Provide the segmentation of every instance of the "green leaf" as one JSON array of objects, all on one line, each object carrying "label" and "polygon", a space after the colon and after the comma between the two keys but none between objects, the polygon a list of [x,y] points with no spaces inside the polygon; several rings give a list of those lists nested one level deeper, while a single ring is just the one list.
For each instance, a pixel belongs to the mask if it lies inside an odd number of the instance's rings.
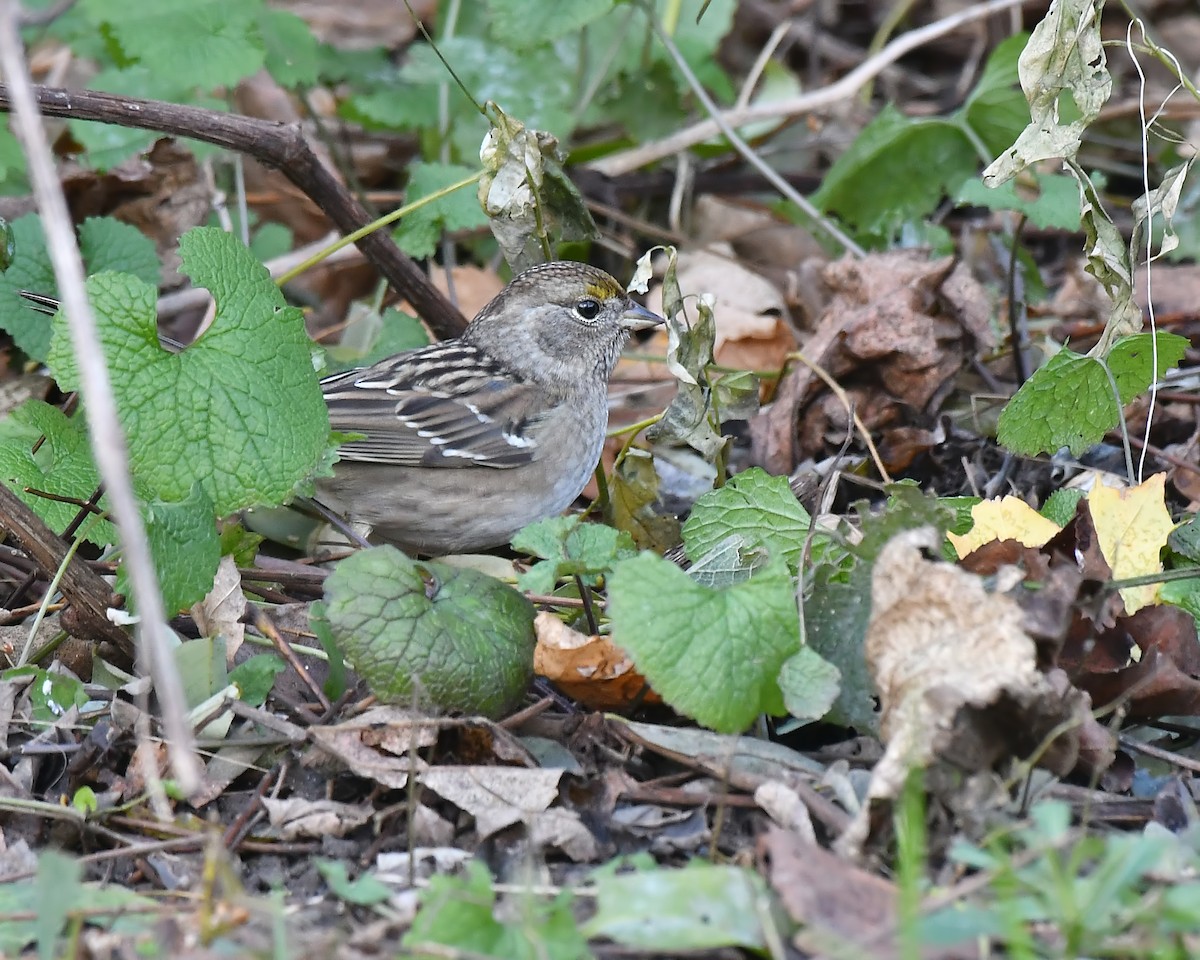
[{"label": "green leaf", "polygon": [[[292,249],[294,245],[294,237],[291,230],[279,223],[266,222],[260,225],[254,230],[251,238],[250,249],[256,259],[264,262],[283,255]],[[253,222],[254,218],[248,218]]]},{"label": "green leaf", "polygon": [[230,555],[237,566],[248,567],[254,565],[259,545],[263,542],[264,538],[259,534],[250,532],[240,523],[225,523],[220,531],[219,543],[221,556]]},{"label": "green leaf", "polygon": [[837,667],[827,661],[809,647],[805,646],[783,664],[779,678],[779,683],[788,712],[794,717],[801,720],[817,720],[825,716],[831,709],[840,691],[841,674]]},{"label": "green leaf", "polygon": [[339,343],[325,348],[326,360],[326,375],[354,368],[367,366],[398,353],[428,345],[429,337],[419,318],[388,307],[381,314],[366,310],[359,312],[353,309]]},{"label": "green leaf", "polygon": [[[169,615],[185,610],[200,600],[211,590],[221,555],[212,502],[197,483],[185,499],[177,502],[152,501],[142,504],[142,512],[165,608]],[[118,572],[117,591],[131,596],[126,570],[123,564]]]},{"label": "green leaf", "polygon": [[0,275],[0,315],[4,328],[22,351],[35,360],[44,360],[47,354],[51,337],[51,326],[48,317],[32,309],[18,294],[22,289],[53,296],[56,290],[53,271],[45,245],[40,219],[36,214],[28,214],[11,222],[10,227],[15,247],[15,256],[8,270]]},{"label": "green leaf", "polygon": [[82,0],[81,7],[97,26],[106,29],[120,45],[122,52],[154,73],[167,77],[180,86],[207,89],[233,85],[263,67],[266,49],[258,32],[258,19],[263,9],[262,0],[157,0],[150,6],[125,0]]},{"label": "green leaf", "polygon": [[155,287],[159,284],[161,269],[156,249],[152,240],[131,225],[106,217],[93,217],[85,220],[79,228],[79,243],[89,274],[110,271],[130,274]]},{"label": "green leaf", "polygon": [[[1074,517],[1078,503],[1085,495],[1083,490],[1062,488],[1052,492],[1038,513],[1055,523],[1061,528],[1066,526]],[[965,532],[955,530],[956,533]]]},{"label": "green leaf", "polygon": [[512,545],[515,550],[543,558],[519,578],[519,586],[524,591],[545,594],[552,592],[558,580],[564,577],[580,576],[590,586],[597,585],[599,576],[609,571],[616,562],[637,555],[637,548],[629,534],[601,524],[582,522],[576,517],[560,516],[545,519],[526,526],[513,537]]},{"label": "green leaf", "polygon": [[1029,38],[1026,33],[1018,33],[1002,41],[989,56],[979,80],[955,118],[969,126],[994,156],[1012,144],[1030,122],[1029,107],[1019,86],[1018,60]]},{"label": "green leaf", "polygon": [[742,947],[756,952],[768,950],[762,922],[772,919],[765,881],[749,869],[694,861],[681,869],[651,869],[619,874],[595,875],[597,912],[582,927],[588,937],[606,937],[637,951],[665,952],[673,956],[685,951],[715,950],[722,947]]},{"label": "green leaf", "polygon": [[723,589],[711,589],[696,583],[679,568],[655,554],[645,553],[617,564],[608,579],[608,611],[612,621],[614,641],[629,653],[638,669],[670,706],[718,732],[736,733],[745,729],[760,713],[782,714],[784,708],[777,680],[781,664],[801,647],[793,581],[781,560],[766,567],[749,579]]},{"label": "green leaf", "polygon": [[339,115],[349,120],[361,123],[371,129],[386,129],[422,131],[437,127],[438,120],[438,98],[432,95],[432,88],[423,88],[422,95],[407,96],[397,95],[396,85],[388,85],[375,90],[351,95],[339,106]]},{"label": "green leaf", "polygon": [[[0,884],[0,914],[6,918],[0,925],[0,956],[25,956],[24,949],[36,941],[43,956],[62,957],[66,951],[56,948],[56,941],[70,910],[86,911],[89,926],[105,930],[120,926],[124,935],[131,939],[145,935],[147,943],[152,940],[153,919],[139,920],[138,912],[152,919],[157,908],[153,900],[134,893],[118,885],[80,884],[78,864],[55,849],[47,849],[38,856],[39,876],[34,882],[12,882]],[[35,920],[8,919],[15,915],[34,916]]]},{"label": "green leaf", "polygon": [[6,185],[6,192],[23,183],[26,169],[24,155],[19,142],[12,133],[7,124],[0,124],[0,182]]},{"label": "green leaf", "polygon": [[1038,173],[1031,177],[1037,194],[1030,197],[1028,184],[1022,182],[1020,192],[1015,180],[993,188],[987,187],[979,177],[968,179],[956,195],[955,202],[960,205],[980,206],[994,210],[1013,210],[1023,214],[1037,227],[1043,229],[1078,230],[1080,222],[1079,197],[1078,185],[1073,177],[1060,174]]},{"label": "green leaf", "polygon": [[494,38],[507,49],[519,51],[567,35],[604,16],[612,10],[614,0],[556,0],[550,5],[541,0],[488,0],[487,5]]},{"label": "green leaf", "polygon": [[[49,296],[56,296],[57,288],[39,217],[30,213],[9,224],[17,253],[8,270],[0,275],[0,312],[4,329],[10,333],[20,349],[34,359],[45,360],[49,350],[52,328],[49,318],[33,309],[19,295],[19,291],[26,290]],[[88,274],[116,268],[134,274],[157,286],[160,267],[153,243],[133,227],[110,218],[89,218],[79,228],[79,243]]]},{"label": "green leaf", "polygon": [[189,708],[195,707],[228,686],[228,676],[225,639],[220,636],[190,639],[174,648],[174,655],[183,683],[186,702]]},{"label": "green leaf", "polygon": [[265,65],[268,72],[280,85],[291,88],[315,83],[318,77],[318,44],[307,23],[295,14],[282,10],[262,9],[258,19],[258,26],[265,52]]},{"label": "green leaf", "polygon": [[[686,62],[690,65],[700,81],[718,100],[731,98],[735,92],[716,55],[719,45],[733,25],[734,3],[712,3],[707,0],[655,0],[653,7],[655,17],[664,24]],[[691,97],[691,89],[686,80],[672,64],[680,94]],[[655,36],[652,41],[655,56],[670,62],[670,56]],[[635,40],[630,46],[630,53],[636,58],[640,56],[640,44]],[[673,21],[665,19],[670,12],[677,18]]]},{"label": "green leaf", "polygon": [[346,864],[340,861],[317,858],[314,862],[317,869],[333,894],[341,900],[354,905],[368,907],[383,904],[389,901],[393,892],[392,888],[371,874],[364,874],[352,882],[349,878]]},{"label": "green leaf", "polygon": [[1192,615],[1200,628],[1200,577],[1192,577],[1183,579],[1167,581],[1161,585],[1158,594],[1158,602],[1179,607]]},{"label": "green leaf", "polygon": [[[478,860],[471,860],[463,876],[434,875],[421,895],[419,911],[401,942],[404,956],[422,960],[444,957],[447,953],[521,960],[581,960],[592,957],[571,912],[572,896],[565,891],[549,903],[532,897],[523,898],[515,921],[507,924],[499,922],[492,913],[496,899],[487,867]],[[420,950],[422,944],[438,945],[442,949],[426,952]]]},{"label": "green leaf", "polygon": [[746,580],[769,563],[770,555],[766,549],[747,545],[745,538],[738,534],[733,534],[719,542],[710,550],[699,557],[687,570],[688,576],[697,583],[710,588],[723,589]]},{"label": "green leaf", "polygon": [[82,684],[76,677],[68,673],[52,672],[30,665],[7,670],[0,674],[0,680],[7,682],[26,676],[34,678],[28,688],[34,726],[40,729],[48,727],[60,720],[70,708],[82,706],[89,700]]},{"label": "green leaf", "polygon": [[10,222],[9,227],[15,254],[8,268],[0,277],[0,316],[3,328],[10,334],[19,348],[33,359],[44,360],[49,346],[51,331],[49,320],[43,313],[35,311],[18,295],[21,289],[52,295],[55,290],[55,279],[47,251],[39,217],[35,214],[28,214]]},{"label": "green leaf", "polygon": [[327,658],[329,672],[322,689],[331,701],[339,699],[347,689],[346,665],[342,651],[338,648],[326,615],[326,607],[323,601],[315,600],[310,604],[309,613],[310,626]]},{"label": "green leaf", "polygon": [[[439,41],[442,52],[478,103],[495,102],[511,116],[520,117],[528,129],[546,131],[564,141],[573,130],[577,93],[574,82],[575,68],[565,69],[562,57],[555,48],[545,45],[522,51],[511,50],[483,37],[456,36]],[[451,140],[455,159],[470,162],[477,161],[480,144],[489,127],[488,121],[451,81],[444,66],[426,45],[418,45],[410,49],[407,61],[399,73],[406,83],[400,96],[434,96],[436,87],[448,83],[452,119]],[[414,89],[412,85],[425,86],[426,90]]]},{"label": "green leaf", "polygon": [[1194,513],[1172,531],[1168,538],[1168,547],[1194,564],[1200,564],[1200,515]]},{"label": "green leaf", "polygon": [[[61,411],[39,400],[31,399],[0,421],[0,478],[57,533],[61,534],[79,513],[77,506],[24,492],[26,487],[82,501],[89,500],[99,487],[99,478],[93,462],[85,424],[80,413],[69,419]],[[106,520],[87,525],[86,539],[101,545],[115,542],[115,530]],[[44,436],[45,440],[35,453],[34,448]]]},{"label": "green leaf", "polygon": [[[474,190],[468,186],[429,203],[404,217],[395,233],[396,242],[406,253],[415,258],[424,258],[433,254],[444,231],[466,230],[485,226],[488,221],[478,202]],[[430,195],[470,176],[474,171],[468,167],[446,164],[414,163],[410,168],[410,175],[405,200],[410,203]]]},{"label": "green leaf", "polygon": [[[1096,358],[1077,354],[1064,348],[1057,353],[1025,383],[1000,414],[997,439],[1005,448],[1027,455],[1054,452],[1065,445],[1075,457],[1100,440],[1107,431],[1117,425],[1123,407],[1149,386],[1152,380],[1152,343],[1150,334],[1139,334],[1117,340],[1106,361],[1120,396],[1119,405],[1103,363]],[[1182,359],[1188,340],[1173,334],[1158,333],[1158,376]]]},{"label": "green leaf", "polygon": [[[160,135],[152,131],[97,122],[71,119],[67,123],[70,133],[86,150],[84,159],[88,165],[99,171],[110,170],[130,157],[148,151]],[[174,84],[171,74],[160,74],[141,64],[133,64],[120,68],[110,68],[99,73],[89,81],[88,88],[96,91],[126,96],[163,99],[171,97],[182,98],[187,89]]]},{"label": "green leaf", "polygon": [[[155,310],[156,290],[123,274],[101,274],[89,279],[88,288],[112,377],[114,393],[127,435],[134,474],[147,496],[176,502],[189,497],[193,481],[199,483],[221,517],[251,505],[280,503],[323,459],[328,445],[329,425],[300,311],[287,305],[265,270],[234,237],[214,228],[198,228],[183,236],[180,245],[183,270],[198,284],[212,289],[218,306],[214,323],[196,343],[176,355],[159,346]],[[78,389],[78,374],[62,314],[54,318],[55,334],[49,361],[63,390]]]},{"label": "green leaf", "polygon": [[814,571],[810,590],[804,604],[807,643],[810,648],[837,668],[841,675],[841,687],[829,720],[867,733],[875,730],[878,718],[874,701],[874,689],[866,667],[864,641],[871,610],[871,578],[875,561],[884,544],[899,532],[930,524],[943,533],[953,520],[953,512],[936,499],[924,496],[913,483],[901,483],[888,486],[889,499],[883,514],[867,516],[865,503],[856,505],[864,515],[861,524],[862,540],[848,548],[849,568],[843,563],[822,563]]},{"label": "green leaf", "polygon": [[825,211],[833,212],[865,234],[887,235],[905,221],[921,218],[933,211],[945,194],[953,195],[976,170],[979,158],[965,133],[953,122],[936,118],[912,120],[889,105],[870,123],[828,171],[812,200]]},{"label": "green leaf", "polygon": [[241,692],[241,700],[251,706],[262,706],[274,685],[275,676],[287,669],[287,665],[278,655],[265,653],[252,656],[234,668],[229,675],[229,681],[238,685]]},{"label": "green leaf", "polygon": [[71,799],[71,805],[86,817],[94,814],[98,811],[99,805],[95,792],[91,787],[83,786],[76,790]]},{"label": "green leaf", "polygon": [[682,530],[685,548],[689,559],[696,561],[732,534],[740,535],[748,547],[768,546],[787,561],[793,570],[797,568],[811,521],[810,516],[792,492],[787,478],[770,475],[756,467],[736,475],[723,487],[705,494],[697,500]]},{"label": "green leaf", "polygon": [[338,647],[381,700],[410,704],[416,691],[423,706],[496,716],[502,713],[522,695],[532,675],[534,606],[509,586],[476,571],[434,563],[417,563],[393,547],[378,547],[356,553],[339,564],[325,586],[325,616]]},{"label": "green leaf", "polygon": [[78,908],[81,891],[81,868],[77,860],[54,850],[47,850],[38,857],[38,869],[34,884],[34,901],[36,912],[35,929],[37,941],[39,960],[50,960],[59,955],[57,941],[64,928],[69,910]]}]

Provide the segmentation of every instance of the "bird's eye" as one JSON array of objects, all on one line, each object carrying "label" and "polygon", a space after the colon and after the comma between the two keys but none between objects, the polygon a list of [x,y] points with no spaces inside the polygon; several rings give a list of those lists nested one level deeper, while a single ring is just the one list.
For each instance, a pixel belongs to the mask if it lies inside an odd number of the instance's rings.
[{"label": "bird's eye", "polygon": [[597,317],[600,311],[600,304],[594,299],[586,298],[578,301],[575,306],[575,312],[583,319],[588,321],[593,320]]}]

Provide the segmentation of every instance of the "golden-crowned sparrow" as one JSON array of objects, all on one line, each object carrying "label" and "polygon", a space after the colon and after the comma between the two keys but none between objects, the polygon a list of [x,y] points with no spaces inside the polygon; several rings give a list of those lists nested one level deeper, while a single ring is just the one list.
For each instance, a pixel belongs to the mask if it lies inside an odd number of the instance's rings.
[{"label": "golden-crowned sparrow", "polygon": [[354,520],[368,522],[379,536],[410,550],[432,553],[460,552],[502,545],[528,523],[560,512],[579,495],[599,460],[608,421],[607,385],[629,332],[661,324],[662,318],[634,302],[612,275],[586,264],[564,261],[538,265],[520,274],[477,315],[460,338],[401,353],[373,365],[326,378],[322,384],[333,430],[365,436],[342,445],[333,477],[317,482],[320,500]]},{"label": "golden-crowned sparrow", "polygon": [[[580,494],[599,459],[608,421],[607,385],[629,332],[663,323],[662,318],[633,301],[612,275],[590,265],[562,260],[526,269],[478,313],[461,337],[397,354],[375,364],[328,377],[321,382],[333,430],[363,436],[341,446],[333,477],[316,482],[321,502],[350,519],[370,524],[377,535],[409,550],[439,554],[504,545],[524,525],[562,511]],[[52,314],[58,307],[54,299],[22,291],[31,304]]]}]

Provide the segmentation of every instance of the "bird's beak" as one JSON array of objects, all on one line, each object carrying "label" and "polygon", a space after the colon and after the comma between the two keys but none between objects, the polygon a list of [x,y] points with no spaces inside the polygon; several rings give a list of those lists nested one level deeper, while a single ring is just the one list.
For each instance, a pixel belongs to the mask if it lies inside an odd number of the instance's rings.
[{"label": "bird's beak", "polygon": [[621,320],[623,328],[630,331],[638,331],[652,328],[665,322],[664,318],[631,300],[627,305]]}]

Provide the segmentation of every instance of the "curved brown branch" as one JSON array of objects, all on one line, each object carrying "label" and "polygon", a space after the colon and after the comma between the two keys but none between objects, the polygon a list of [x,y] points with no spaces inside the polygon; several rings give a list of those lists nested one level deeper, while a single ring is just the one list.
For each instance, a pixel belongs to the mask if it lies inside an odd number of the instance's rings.
[{"label": "curved brown branch", "polygon": [[[35,91],[40,109],[47,116],[97,121],[199,140],[248,155],[276,169],[313,200],[341,231],[348,234],[367,224],[373,218],[320,160],[297,125],[258,119],[197,107],[89,91],[78,91],[37,86]],[[441,338],[457,337],[467,325],[460,312],[433,286],[419,268],[399,250],[386,231],[376,231],[358,241],[359,249]],[[0,84],[0,112],[11,112],[11,98],[6,84]]]},{"label": "curved brown branch", "polygon": [[63,595],[71,605],[72,615],[65,618],[64,623],[72,634],[92,642],[106,640],[114,644],[123,655],[126,663],[132,664],[137,659],[132,635],[108,619],[107,610],[114,602],[111,588],[101,576],[89,568],[85,561],[77,557],[68,562],[69,547],[22,501],[6,486],[0,483],[0,524],[51,580],[62,564],[67,563],[60,584]]}]

